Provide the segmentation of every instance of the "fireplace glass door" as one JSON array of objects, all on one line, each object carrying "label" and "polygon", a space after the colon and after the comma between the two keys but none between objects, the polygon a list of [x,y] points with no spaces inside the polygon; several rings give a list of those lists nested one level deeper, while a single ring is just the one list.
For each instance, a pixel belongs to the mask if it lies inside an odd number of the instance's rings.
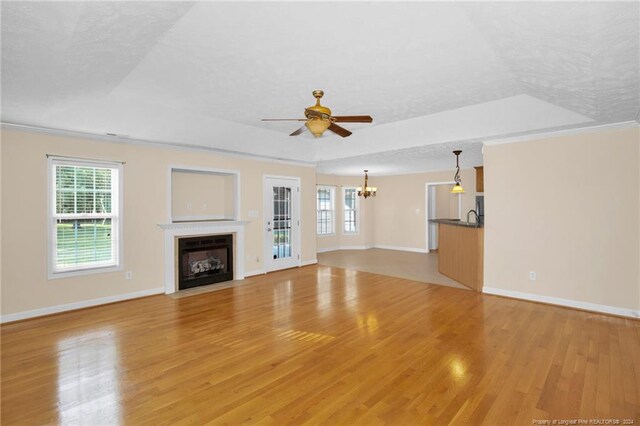
[{"label": "fireplace glass door", "polygon": [[178,286],[180,290],[220,282],[233,280],[233,235],[211,235],[209,236],[179,238],[179,277]]}]

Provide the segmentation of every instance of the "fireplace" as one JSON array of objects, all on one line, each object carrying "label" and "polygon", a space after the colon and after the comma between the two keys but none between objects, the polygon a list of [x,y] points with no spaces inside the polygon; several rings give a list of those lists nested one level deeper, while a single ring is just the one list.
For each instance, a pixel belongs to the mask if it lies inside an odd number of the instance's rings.
[{"label": "fireplace", "polygon": [[234,279],[233,266],[233,235],[214,235],[182,238],[178,238],[178,290],[232,280]]}]

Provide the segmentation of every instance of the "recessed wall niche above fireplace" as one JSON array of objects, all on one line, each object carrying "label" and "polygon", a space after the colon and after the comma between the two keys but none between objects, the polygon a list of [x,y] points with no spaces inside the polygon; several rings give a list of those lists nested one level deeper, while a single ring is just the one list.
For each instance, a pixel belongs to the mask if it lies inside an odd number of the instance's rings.
[{"label": "recessed wall niche above fireplace", "polygon": [[239,172],[234,170],[196,167],[190,167],[170,166],[169,173],[170,222],[175,223],[210,221],[227,221],[239,219],[239,202],[240,198],[239,189]]},{"label": "recessed wall niche above fireplace", "polygon": [[233,269],[233,237],[230,233],[226,235],[212,235],[192,237],[178,238],[178,289],[180,290],[232,280],[234,276]]}]

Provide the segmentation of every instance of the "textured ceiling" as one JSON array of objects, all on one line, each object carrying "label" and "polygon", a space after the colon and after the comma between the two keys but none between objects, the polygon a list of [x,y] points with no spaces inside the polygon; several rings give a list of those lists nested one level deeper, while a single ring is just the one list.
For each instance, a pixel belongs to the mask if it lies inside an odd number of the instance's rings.
[{"label": "textured ceiling", "polygon": [[[317,163],[323,172],[360,174],[364,163],[387,174],[438,169],[451,162],[451,147],[464,145],[468,163],[481,163],[480,142],[497,137],[635,120],[640,107],[639,2],[409,2],[284,2],[6,2],[2,2],[2,122],[99,134],[118,133],[136,139],[202,147]],[[293,139],[287,135],[300,125],[294,122],[260,122],[261,118],[302,117],[303,107],[313,104],[312,89],[324,89],[324,102],[336,115],[371,114],[375,123],[343,126],[355,131],[347,140],[333,135],[315,139],[307,134]]]}]

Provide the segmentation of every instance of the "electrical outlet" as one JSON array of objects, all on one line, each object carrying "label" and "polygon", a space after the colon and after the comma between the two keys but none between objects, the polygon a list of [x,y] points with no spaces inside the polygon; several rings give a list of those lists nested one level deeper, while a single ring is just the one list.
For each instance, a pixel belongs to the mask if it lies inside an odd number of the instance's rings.
[{"label": "electrical outlet", "polygon": [[187,210],[191,211],[193,207],[192,204],[193,203],[188,203],[186,206]]},{"label": "electrical outlet", "polygon": [[260,261],[259,255],[258,257],[257,255],[255,259],[256,263],[259,263]]},{"label": "electrical outlet", "polygon": [[529,280],[534,281],[537,279],[537,275],[535,271],[530,271],[529,274]]},{"label": "electrical outlet", "polygon": [[125,273],[125,277],[127,280],[131,280],[133,277],[133,273],[132,271],[128,271]]}]

